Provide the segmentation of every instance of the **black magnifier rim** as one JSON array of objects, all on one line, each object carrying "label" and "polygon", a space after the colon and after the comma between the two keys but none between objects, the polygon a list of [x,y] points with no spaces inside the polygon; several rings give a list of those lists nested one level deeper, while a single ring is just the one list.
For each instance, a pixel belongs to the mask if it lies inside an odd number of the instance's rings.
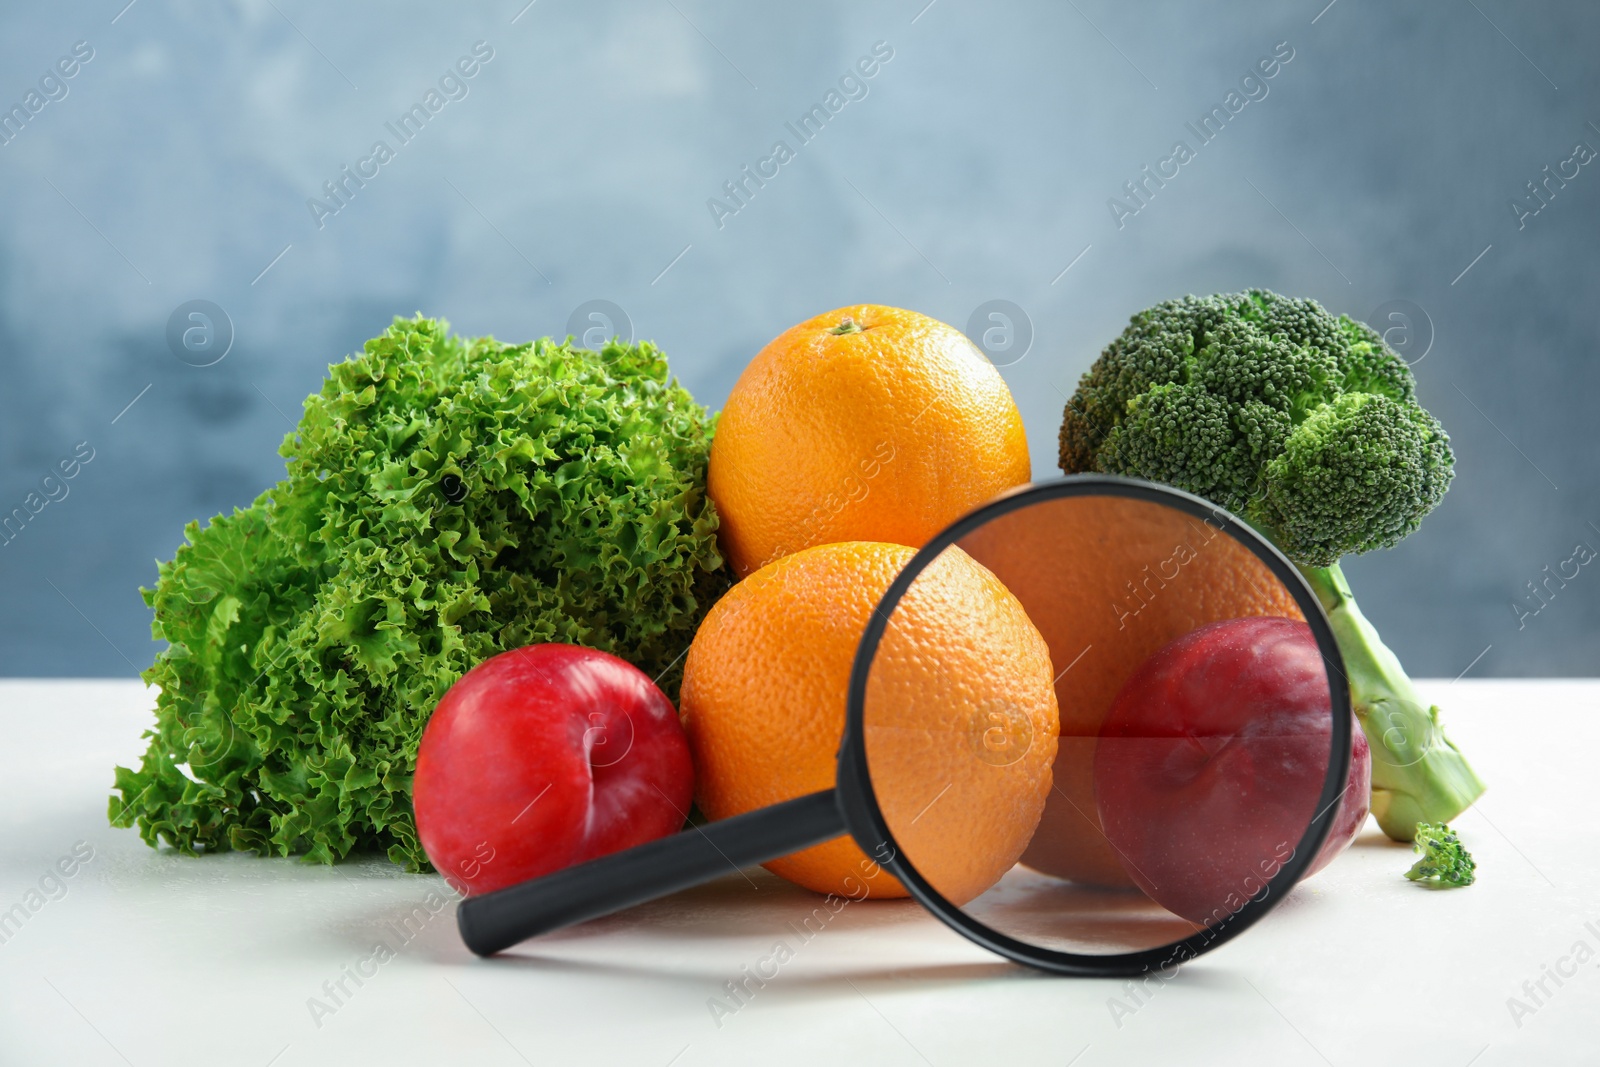
[{"label": "black magnifier rim", "polygon": [[[1161,484],[1102,474],[1080,474],[1017,488],[966,514],[922,547],[892,583],[872,615],[857,648],[849,684],[846,723],[838,758],[837,791],[845,821],[857,843],[895,876],[918,902],[966,937],[1011,960],[1056,973],[1089,977],[1133,976],[1174,967],[1228,941],[1259,920],[1288,893],[1317,854],[1329,830],[1348,777],[1352,737],[1349,690],[1341,653],[1322,606],[1299,571],[1280,551],[1245,522],[1198,496]],[[889,619],[916,577],[944,551],[969,533],[1009,513],[1049,501],[1084,496],[1122,497],[1170,507],[1205,521],[1251,550],[1291,593],[1311,629],[1326,664],[1332,709],[1345,709],[1333,714],[1330,760],[1317,811],[1292,856],[1264,888],[1233,915],[1183,940],[1141,951],[1103,955],[1069,953],[1022,942],[981,923],[941,896],[900,852],[880,808],[870,778],[863,732],[868,675]]]}]

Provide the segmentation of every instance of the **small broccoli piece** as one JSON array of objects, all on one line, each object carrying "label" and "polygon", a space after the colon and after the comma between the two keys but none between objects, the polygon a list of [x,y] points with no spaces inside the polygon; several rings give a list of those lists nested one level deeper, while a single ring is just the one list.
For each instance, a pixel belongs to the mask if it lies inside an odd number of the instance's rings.
[{"label": "small broccoli piece", "polygon": [[1451,888],[1471,885],[1475,880],[1475,862],[1452,829],[1443,824],[1421,823],[1417,828],[1414,849],[1421,857],[1406,873],[1406,878],[1434,888]]},{"label": "small broccoli piece", "polygon": [[1373,750],[1373,812],[1389,837],[1410,841],[1418,823],[1445,823],[1470,806],[1485,787],[1443,732],[1436,708],[1422,704],[1402,666],[1358,608],[1338,564],[1340,556],[1393,546],[1416,529],[1449,488],[1455,463],[1448,436],[1435,418],[1417,403],[1412,372],[1372,329],[1310,301],[1255,290],[1167,301],[1137,314],[1083,377],[1066,409],[1060,437],[1060,465],[1066,473],[1097,471],[1163,482],[1207,498],[1257,527],[1298,565],[1329,615],[1345,661],[1354,707]]}]

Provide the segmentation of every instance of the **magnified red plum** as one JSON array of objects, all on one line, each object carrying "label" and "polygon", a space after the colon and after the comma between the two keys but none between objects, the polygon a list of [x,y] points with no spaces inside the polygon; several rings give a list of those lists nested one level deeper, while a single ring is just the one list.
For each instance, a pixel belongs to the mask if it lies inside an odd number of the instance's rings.
[{"label": "magnified red plum", "polygon": [[[1138,886],[1161,906],[1195,923],[1215,922],[1238,910],[1287,864],[1318,807],[1329,760],[1332,716],[1325,664],[1310,629],[1304,622],[1278,617],[1250,617],[1211,623],[1178,638],[1156,651],[1124,684],[1102,729],[1093,762],[1096,802],[1104,830]],[[1320,869],[1346,848],[1368,818],[1371,754],[1361,730],[1352,724],[1353,761],[1330,833],[1306,875]]]}]

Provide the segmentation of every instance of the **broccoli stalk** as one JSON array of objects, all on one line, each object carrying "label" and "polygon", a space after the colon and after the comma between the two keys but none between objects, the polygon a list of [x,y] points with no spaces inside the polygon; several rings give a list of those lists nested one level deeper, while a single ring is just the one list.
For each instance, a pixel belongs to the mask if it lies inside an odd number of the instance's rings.
[{"label": "broccoli stalk", "polygon": [[1443,428],[1416,400],[1412,372],[1371,328],[1305,301],[1256,290],[1168,301],[1136,315],[1084,376],[1066,408],[1061,433],[1061,467],[1067,473],[1098,471],[1163,482],[1205,497],[1254,525],[1300,567],[1331,619],[1349,674],[1352,702],[1373,751],[1373,809],[1386,835],[1411,841],[1419,823],[1448,823],[1480,796],[1485,787],[1443,732],[1436,707],[1423,706],[1402,666],[1358,609],[1337,563],[1341,556],[1394,545],[1416,529],[1444,494],[1453,476],[1454,456]]},{"label": "broccoli stalk", "polygon": [[1386,834],[1397,840],[1410,840],[1414,828],[1431,820],[1433,811],[1464,811],[1486,788],[1442,729],[1437,705],[1425,708],[1404,668],[1357,606],[1338,563],[1325,567],[1299,567],[1328,615],[1344,661],[1353,708],[1369,740],[1372,756],[1371,810]]}]

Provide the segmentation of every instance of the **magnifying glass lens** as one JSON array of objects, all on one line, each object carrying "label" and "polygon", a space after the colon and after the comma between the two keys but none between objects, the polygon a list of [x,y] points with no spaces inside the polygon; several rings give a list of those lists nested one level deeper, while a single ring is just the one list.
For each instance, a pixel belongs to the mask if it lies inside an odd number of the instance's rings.
[{"label": "magnifying glass lens", "polygon": [[1037,500],[997,514],[937,555],[892,606],[868,668],[861,730],[870,787],[895,851],[933,903],[984,938],[997,934],[1032,948],[1082,955],[1126,955],[1183,941],[1266,898],[1269,882],[1315,841],[1310,830],[1340,762],[1331,758],[1335,703],[1324,659],[1293,591],[1231,522],[1134,496],[1079,494]]}]

